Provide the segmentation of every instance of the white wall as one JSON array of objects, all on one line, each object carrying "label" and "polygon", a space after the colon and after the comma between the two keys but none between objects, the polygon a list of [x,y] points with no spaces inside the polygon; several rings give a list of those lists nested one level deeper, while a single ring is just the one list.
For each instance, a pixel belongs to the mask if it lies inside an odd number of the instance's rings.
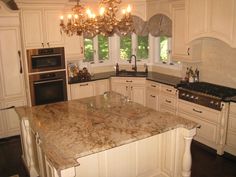
[{"label": "white wall", "polygon": [[211,38],[206,38],[203,40],[202,61],[199,65],[200,73],[200,80],[205,81],[213,83],[227,86],[231,87],[236,88],[236,49],[230,47],[225,43],[219,40]]}]

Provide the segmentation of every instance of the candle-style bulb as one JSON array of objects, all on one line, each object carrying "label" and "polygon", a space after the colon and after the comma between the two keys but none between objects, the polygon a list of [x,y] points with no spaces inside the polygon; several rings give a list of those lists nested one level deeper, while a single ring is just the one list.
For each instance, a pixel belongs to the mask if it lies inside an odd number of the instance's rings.
[{"label": "candle-style bulb", "polygon": [[129,4],[127,8],[127,13],[130,13],[131,11],[131,6]]},{"label": "candle-style bulb", "polygon": [[102,6],[99,10],[100,17],[101,16],[103,16],[105,11],[105,8],[103,7]]}]

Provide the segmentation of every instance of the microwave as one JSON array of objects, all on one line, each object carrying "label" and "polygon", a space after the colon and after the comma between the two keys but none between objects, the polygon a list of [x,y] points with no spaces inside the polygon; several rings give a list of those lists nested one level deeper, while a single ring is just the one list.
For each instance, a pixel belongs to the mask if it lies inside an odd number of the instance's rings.
[{"label": "microwave", "polygon": [[64,47],[56,47],[58,48],[53,48],[35,49],[31,49],[27,50],[28,71],[30,73],[46,71],[51,71],[56,70],[65,69],[65,62]]}]

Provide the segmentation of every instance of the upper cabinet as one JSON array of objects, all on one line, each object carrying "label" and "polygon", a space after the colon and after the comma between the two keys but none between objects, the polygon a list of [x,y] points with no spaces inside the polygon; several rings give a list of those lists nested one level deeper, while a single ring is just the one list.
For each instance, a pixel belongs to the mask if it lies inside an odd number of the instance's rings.
[{"label": "upper cabinet", "polygon": [[179,61],[193,62],[197,62],[201,60],[201,50],[202,44],[201,40],[197,40],[191,43],[192,44],[187,44],[186,27],[185,29],[186,24],[186,20],[185,15],[186,14],[185,10],[184,1],[180,1],[172,3],[172,52],[172,60]]},{"label": "upper cabinet", "polygon": [[219,0],[186,0],[186,15],[187,19],[186,24],[187,42],[190,42],[195,39],[202,37],[211,37],[219,39],[227,43],[232,47],[236,47],[236,4],[235,0],[223,0],[225,1]]},{"label": "upper cabinet", "polygon": [[43,48],[63,46],[64,44],[64,38],[60,31],[59,21],[59,17],[62,12],[60,9],[44,8],[37,8],[32,7],[28,8],[23,8],[22,13],[22,21],[23,25],[22,30],[24,34],[24,43],[26,48]]}]

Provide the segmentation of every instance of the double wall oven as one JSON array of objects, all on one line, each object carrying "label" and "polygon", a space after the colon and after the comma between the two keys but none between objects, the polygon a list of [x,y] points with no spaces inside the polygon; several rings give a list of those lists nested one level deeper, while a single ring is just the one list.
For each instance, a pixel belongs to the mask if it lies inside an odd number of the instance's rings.
[{"label": "double wall oven", "polygon": [[64,47],[59,47],[55,48],[33,49],[27,50],[27,59],[29,76],[29,80],[31,100],[31,106],[52,103],[62,101],[67,101],[66,78],[65,64]]}]

